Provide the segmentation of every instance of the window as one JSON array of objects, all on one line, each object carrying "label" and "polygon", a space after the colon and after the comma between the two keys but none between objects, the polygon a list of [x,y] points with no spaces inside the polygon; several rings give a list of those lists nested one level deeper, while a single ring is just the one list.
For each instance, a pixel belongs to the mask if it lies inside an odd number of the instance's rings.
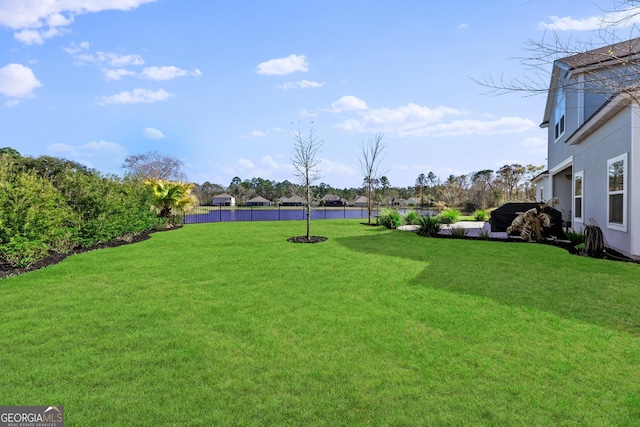
[{"label": "window", "polygon": [[555,106],[554,115],[554,137],[556,141],[565,133],[565,97],[563,89],[559,87],[556,92]]},{"label": "window", "polygon": [[627,162],[627,153],[609,160],[607,164],[608,176],[608,224],[609,228],[626,231],[626,206],[627,202],[626,198]]},{"label": "window", "polygon": [[544,187],[541,187],[540,190],[540,195],[539,200],[540,202],[544,202],[545,201],[544,196]]},{"label": "window", "polygon": [[574,206],[573,210],[574,214],[574,220],[583,222],[583,187],[584,171],[580,171],[574,175],[574,193]]}]

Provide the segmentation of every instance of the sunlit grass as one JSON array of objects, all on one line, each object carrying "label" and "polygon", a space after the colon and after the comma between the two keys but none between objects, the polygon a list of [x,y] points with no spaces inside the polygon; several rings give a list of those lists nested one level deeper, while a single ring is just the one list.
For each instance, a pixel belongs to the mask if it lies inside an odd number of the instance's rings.
[{"label": "sunlit grass", "polygon": [[304,234],[304,221],[202,224],[156,235],[142,243],[73,256],[54,267],[0,281],[0,401],[4,405],[64,405],[68,425],[561,425],[637,425],[640,415],[640,265],[581,258],[554,247],[530,244],[422,238],[410,233],[360,225],[360,220],[312,221],[312,234],[330,238],[322,244],[289,244],[287,237]]}]

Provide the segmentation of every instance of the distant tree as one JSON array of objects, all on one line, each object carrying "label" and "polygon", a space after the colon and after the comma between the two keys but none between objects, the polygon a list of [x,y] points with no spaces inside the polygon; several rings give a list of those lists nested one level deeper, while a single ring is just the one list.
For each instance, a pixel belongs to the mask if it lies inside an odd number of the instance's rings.
[{"label": "distant tree", "polygon": [[381,193],[383,199],[387,194],[388,191],[390,187],[390,183],[388,178],[387,177],[383,175],[380,179]]},{"label": "distant tree", "polygon": [[425,196],[424,191],[427,181],[427,179],[424,173],[422,173],[417,177],[415,185],[416,191],[416,197],[420,200],[420,204],[423,205],[425,204]]},{"label": "distant tree", "polygon": [[493,171],[489,169],[485,169],[474,173],[471,176],[472,187],[474,191],[473,199],[480,209],[486,209],[489,203],[494,203],[495,197],[491,197],[493,190]]},{"label": "distant tree", "polygon": [[126,157],[122,167],[130,175],[141,177],[145,179],[165,180],[176,181],[186,181],[186,175],[183,171],[183,162],[175,157],[162,155],[156,151],[151,151],[141,154],[132,154]]},{"label": "distant tree", "polygon": [[360,164],[361,172],[364,178],[365,192],[368,198],[368,223],[371,224],[371,215],[375,201],[375,192],[380,181],[380,177],[386,173],[380,170],[380,164],[385,146],[382,141],[384,134],[378,133],[366,143],[362,141]]},{"label": "distant tree", "polygon": [[306,197],[306,237],[307,241],[311,240],[310,230],[312,190],[311,187],[313,183],[319,180],[322,176],[320,172],[319,166],[321,162],[319,154],[323,141],[318,140],[315,130],[312,123],[307,136],[303,137],[300,127],[294,134],[295,142],[291,159],[294,170],[294,174],[298,179]]},{"label": "distant tree", "polygon": [[5,148],[0,148],[0,156],[5,155],[6,155],[15,159],[21,159],[22,157],[21,153],[17,150],[11,147],[3,147]]},{"label": "distant tree", "polygon": [[517,189],[526,171],[525,167],[519,164],[503,165],[496,173],[498,182],[502,187],[506,200],[511,201],[517,201]]},{"label": "distant tree", "polygon": [[196,185],[193,190],[194,195],[196,196],[200,205],[206,205],[211,204],[213,197],[224,192],[225,190],[221,185],[212,183],[207,181],[200,185]]}]

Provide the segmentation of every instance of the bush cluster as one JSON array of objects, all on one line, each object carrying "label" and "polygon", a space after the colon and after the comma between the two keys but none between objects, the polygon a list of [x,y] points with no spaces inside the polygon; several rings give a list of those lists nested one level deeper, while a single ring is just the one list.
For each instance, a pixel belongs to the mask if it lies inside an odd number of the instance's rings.
[{"label": "bush cluster", "polygon": [[447,208],[449,209],[446,209],[440,213],[438,215],[442,224],[452,224],[456,223],[459,219],[461,215],[461,212],[457,210],[452,208]]},{"label": "bush cluster", "polygon": [[0,154],[0,259],[14,266],[22,267],[27,266],[53,252],[65,253],[76,247],[90,247],[102,242],[106,242],[120,236],[135,234],[162,226],[163,222],[150,207],[152,203],[152,193],[143,183],[135,179],[104,176],[75,162],[47,156],[37,158]]},{"label": "bush cluster", "polygon": [[485,210],[476,210],[473,214],[474,220],[477,221],[486,221],[489,219],[489,215],[487,211]]},{"label": "bush cluster", "polygon": [[437,237],[442,221],[440,216],[432,216],[426,215],[419,218],[418,227],[417,234],[424,237]]},{"label": "bush cluster", "polygon": [[402,223],[402,219],[398,211],[394,209],[384,208],[379,211],[378,219],[379,223],[383,225],[389,229],[397,229]]}]

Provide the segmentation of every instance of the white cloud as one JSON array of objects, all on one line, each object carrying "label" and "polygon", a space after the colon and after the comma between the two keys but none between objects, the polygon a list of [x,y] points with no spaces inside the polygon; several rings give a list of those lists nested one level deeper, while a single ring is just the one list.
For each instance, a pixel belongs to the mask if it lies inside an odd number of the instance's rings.
[{"label": "white cloud", "polygon": [[10,97],[19,98],[27,98],[35,96],[33,92],[35,89],[42,86],[41,82],[36,77],[31,69],[21,64],[10,64],[0,69],[0,93]]},{"label": "white cloud", "polygon": [[276,155],[272,156],[268,155],[260,158],[260,163],[266,166],[273,171],[287,170],[291,170],[294,168],[291,164],[290,159],[283,155]]},{"label": "white cloud", "polygon": [[120,104],[152,103],[166,100],[174,95],[162,89],[155,91],[147,89],[134,89],[132,92],[124,91],[114,95],[97,98],[97,105]]},{"label": "white cloud", "polygon": [[592,16],[584,18],[576,18],[569,16],[564,17],[552,16],[548,17],[548,22],[542,22],[538,24],[539,28],[544,30],[559,31],[592,31],[601,29],[604,26],[612,26],[616,28],[620,28],[629,27],[640,23],[640,7],[632,7],[625,10],[605,14],[601,16]]},{"label": "white cloud", "polygon": [[76,44],[72,42],[70,47],[68,48],[64,48],[64,51],[72,55],[85,50],[88,50],[90,45],[89,42],[85,41],[77,45]]},{"label": "white cloud", "polygon": [[342,174],[350,176],[356,176],[360,172],[350,166],[345,165],[340,163],[329,160],[325,158],[321,158],[321,173],[326,176],[338,174]]},{"label": "white cloud", "polygon": [[521,144],[526,147],[529,147],[528,154],[547,154],[547,141],[545,138],[535,137],[528,137],[523,140]]},{"label": "white cloud", "polygon": [[99,65],[107,65],[113,67],[119,67],[135,65],[141,65],[146,63],[140,55],[134,54],[124,55],[116,53],[99,51],[95,54],[85,54],[75,55],[74,57],[79,64],[91,63]]},{"label": "white cloud", "polygon": [[163,66],[159,67],[155,66],[144,68],[140,74],[140,77],[153,80],[168,80],[184,76],[194,76],[198,77],[202,75],[201,71],[199,69],[195,69],[192,71],[185,70],[174,66]]},{"label": "white cloud", "polygon": [[447,123],[443,123],[432,126],[425,126],[420,128],[401,130],[396,133],[399,137],[411,136],[416,137],[469,136],[470,135],[495,135],[517,133],[527,131],[536,128],[536,124],[529,119],[517,117],[502,117],[496,120],[457,120]]},{"label": "white cloud", "polygon": [[373,109],[360,113],[361,119],[349,119],[336,126],[346,131],[357,132],[405,132],[415,129],[422,128],[428,124],[440,121],[447,115],[457,115],[466,114],[466,111],[445,107],[438,107],[434,109],[418,105],[414,103],[409,104],[393,109],[387,108]]},{"label": "white cloud", "polygon": [[254,165],[252,161],[248,159],[243,158],[239,158],[237,161],[237,165],[240,167],[246,169],[244,170],[249,170],[254,168]]},{"label": "white cloud", "polygon": [[344,96],[331,104],[331,108],[324,111],[328,111],[336,113],[344,111],[364,110],[368,109],[367,103],[365,101],[358,98],[354,96],[348,95],[350,96]]},{"label": "white cloud", "polygon": [[288,82],[278,86],[277,87],[285,90],[290,89],[295,89],[316,88],[323,87],[324,83],[306,80],[302,80],[297,82]]},{"label": "white cloud", "polygon": [[19,41],[28,45],[36,44],[40,45],[44,43],[44,39],[40,32],[35,30],[24,30],[19,32],[14,33],[14,38]]},{"label": "white cloud", "polygon": [[469,26],[468,23],[462,23],[457,26],[457,29],[464,29],[468,27]]},{"label": "white cloud", "polygon": [[298,117],[317,117],[317,114],[308,112],[306,109],[302,108],[301,109],[298,114]]},{"label": "white cloud", "polygon": [[272,59],[268,61],[258,64],[256,73],[264,75],[284,75],[299,71],[304,72],[308,71],[308,64],[305,55],[297,55],[293,54],[285,58]]},{"label": "white cloud", "polygon": [[372,109],[357,112],[359,118],[348,119],[335,126],[346,131],[360,133],[383,132],[393,134],[399,137],[429,137],[479,135],[492,135],[522,132],[535,128],[535,123],[528,119],[516,117],[503,117],[496,119],[481,114],[479,119],[450,120],[451,116],[471,115],[470,111],[441,106],[434,109],[413,103],[409,104],[396,108],[386,108]]},{"label": "white cloud", "polygon": [[102,71],[104,75],[107,80],[120,80],[122,77],[127,76],[135,76],[135,72],[123,68],[119,68],[117,69],[102,69]]},{"label": "white cloud", "polygon": [[147,139],[163,139],[166,137],[165,136],[161,131],[154,128],[145,128],[143,131],[143,136]]},{"label": "white cloud", "polygon": [[114,142],[102,141],[92,141],[82,145],[77,146],[61,143],[57,143],[47,146],[49,150],[56,153],[61,153],[61,155],[72,160],[77,161],[91,168],[95,168],[104,171],[113,171],[117,170],[127,154],[127,150],[122,146]]},{"label": "white cloud", "polygon": [[50,0],[46,1],[40,0],[10,0],[0,2],[0,26],[8,27],[17,31],[13,36],[18,40],[27,44],[42,44],[45,39],[67,32],[65,28],[74,22],[75,16],[90,13],[95,13],[107,10],[130,10],[146,3],[154,2],[156,0],[70,0],[58,1]]}]

